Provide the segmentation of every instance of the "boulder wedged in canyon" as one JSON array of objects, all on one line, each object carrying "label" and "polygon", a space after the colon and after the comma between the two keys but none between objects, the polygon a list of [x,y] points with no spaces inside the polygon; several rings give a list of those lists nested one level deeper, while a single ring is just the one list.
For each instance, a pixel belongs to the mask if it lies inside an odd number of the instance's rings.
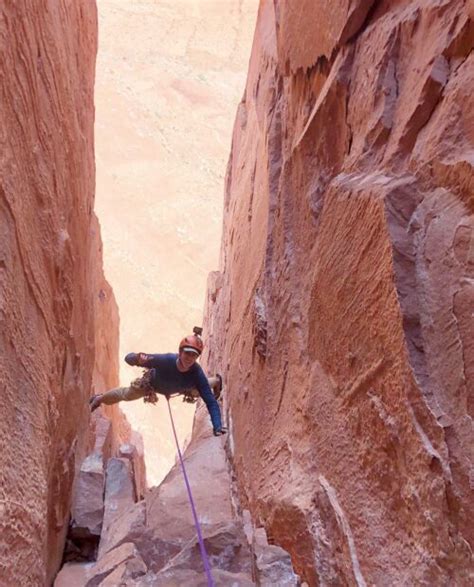
[{"label": "boulder wedged in canyon", "polygon": [[[103,528],[97,562],[92,567],[88,564],[82,567],[84,582],[90,587],[122,584],[129,587],[145,585],[206,585],[207,581],[198,543],[196,530],[180,465],[176,464],[162,483],[146,493],[143,500],[119,512]],[[297,586],[298,578],[288,564],[289,555],[282,549],[260,542],[255,549],[254,537],[259,531],[244,523],[236,507],[232,492],[232,478],[222,440],[213,436],[209,426],[207,410],[202,406],[197,415],[193,437],[185,452],[184,457],[211,569],[216,585],[234,585],[243,587],[256,584],[269,585],[269,582],[259,581],[259,576],[276,578],[276,584]],[[79,573],[76,567],[70,566],[64,569],[64,577]],[[111,459],[112,466],[116,467],[119,459]]]},{"label": "boulder wedged in canyon", "polygon": [[239,497],[256,524],[265,526],[270,542],[288,550],[297,573],[311,585],[469,585],[474,579],[472,561],[474,507],[472,498],[474,349],[472,311],[474,298],[473,177],[473,25],[465,1],[336,2],[329,13],[325,2],[293,4],[261,0],[245,94],[237,112],[227,176],[220,271],[210,275],[205,330],[210,333],[205,357],[209,370],[223,373],[227,388],[224,396]]},{"label": "boulder wedged in canyon", "polygon": [[[0,10],[0,100],[1,106],[0,151],[0,378],[2,389],[2,412],[0,427],[0,585],[49,586],[61,562],[72,502],[74,478],[80,479],[81,464],[94,445],[94,431],[89,429],[90,416],[87,400],[94,387],[117,385],[118,313],[113,294],[103,275],[99,224],[94,214],[93,88],[97,39],[97,17],[94,3],[81,0],[64,4],[51,0],[34,4],[21,1],[2,3]],[[112,431],[109,435],[110,450],[119,445],[128,428],[117,412],[112,412]],[[84,525],[95,529],[98,522],[92,507]],[[85,463],[83,473],[93,477],[94,463]]]},{"label": "boulder wedged in canyon", "polygon": [[[92,431],[95,436],[94,450],[83,460],[75,479],[71,511],[71,518],[63,560],[65,563],[73,561],[92,561],[103,552],[107,550],[108,529],[112,522],[134,503],[143,498],[147,486],[142,437],[137,433],[130,431],[128,422],[117,406],[109,408],[110,417],[104,417],[102,407],[94,414]],[[67,574],[75,572],[75,567],[69,568]]]}]

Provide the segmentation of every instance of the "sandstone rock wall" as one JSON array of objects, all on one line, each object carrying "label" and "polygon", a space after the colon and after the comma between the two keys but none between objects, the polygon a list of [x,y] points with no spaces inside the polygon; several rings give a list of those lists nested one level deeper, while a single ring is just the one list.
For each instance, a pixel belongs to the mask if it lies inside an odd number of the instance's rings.
[{"label": "sandstone rock wall", "polygon": [[86,403],[94,381],[114,385],[118,374],[116,362],[118,318],[114,300],[101,272],[99,227],[93,213],[95,170],[93,148],[93,89],[97,33],[95,2],[84,0],[48,0],[42,2],[4,1],[0,8],[0,376],[2,396],[0,426],[0,585],[48,586],[60,564],[68,524],[73,478],[93,440],[88,431],[89,411]]},{"label": "sandstone rock wall", "polygon": [[290,551],[296,570],[310,585],[466,585],[472,583],[473,507],[472,503],[474,346],[473,125],[473,29],[468,1],[456,0],[358,0],[282,2],[261,0],[245,94],[237,112],[226,183],[224,228],[220,271],[210,275],[207,316],[209,370],[223,372],[226,383],[226,409],[240,497],[257,523],[265,526],[270,539]]}]

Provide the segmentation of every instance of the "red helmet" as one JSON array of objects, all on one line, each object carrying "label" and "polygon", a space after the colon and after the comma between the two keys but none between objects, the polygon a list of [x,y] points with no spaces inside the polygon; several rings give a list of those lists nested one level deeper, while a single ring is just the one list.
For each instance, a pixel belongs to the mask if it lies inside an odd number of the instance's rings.
[{"label": "red helmet", "polygon": [[203,342],[200,336],[194,334],[184,337],[179,345],[179,351],[185,350],[186,351],[196,352],[199,356],[202,353],[204,346]]}]

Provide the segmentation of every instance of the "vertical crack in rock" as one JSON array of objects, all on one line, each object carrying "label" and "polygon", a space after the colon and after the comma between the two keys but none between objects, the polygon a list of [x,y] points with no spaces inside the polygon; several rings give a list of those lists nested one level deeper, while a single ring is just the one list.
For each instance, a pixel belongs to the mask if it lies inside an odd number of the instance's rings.
[{"label": "vertical crack in rock", "polygon": [[339,523],[346,539],[349,547],[353,570],[355,579],[358,587],[366,587],[367,584],[361,572],[360,566],[353,536],[350,526],[338,501],[336,493],[334,489],[322,475],[319,475],[318,479],[328,496],[330,502],[336,514]]},{"label": "vertical crack in rock", "polygon": [[263,359],[266,357],[267,341],[267,321],[265,305],[259,290],[257,290],[254,297],[254,311],[255,315],[254,324],[254,347],[256,351]]}]

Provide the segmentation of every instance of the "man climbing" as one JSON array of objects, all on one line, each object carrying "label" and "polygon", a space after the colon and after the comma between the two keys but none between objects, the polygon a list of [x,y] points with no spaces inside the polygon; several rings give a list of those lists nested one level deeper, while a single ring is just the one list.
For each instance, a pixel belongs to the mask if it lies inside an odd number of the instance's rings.
[{"label": "man climbing", "polygon": [[203,351],[204,346],[201,337],[202,329],[195,326],[193,335],[187,336],[180,342],[178,354],[171,353],[163,354],[130,353],[126,355],[125,360],[129,365],[147,368],[143,376],[133,381],[129,387],[116,388],[102,394],[92,396],[89,401],[92,412],[102,404],[110,405],[123,401],[131,401],[142,397],[144,401],[155,404],[158,400],[157,393],[167,396],[177,393],[184,394],[186,401],[193,402],[196,395],[200,396],[207,406],[211,419],[215,437],[224,434],[228,431],[222,426],[220,408],[215,396],[219,396],[222,386],[222,380],[220,376],[214,377],[208,380],[197,360]]}]

